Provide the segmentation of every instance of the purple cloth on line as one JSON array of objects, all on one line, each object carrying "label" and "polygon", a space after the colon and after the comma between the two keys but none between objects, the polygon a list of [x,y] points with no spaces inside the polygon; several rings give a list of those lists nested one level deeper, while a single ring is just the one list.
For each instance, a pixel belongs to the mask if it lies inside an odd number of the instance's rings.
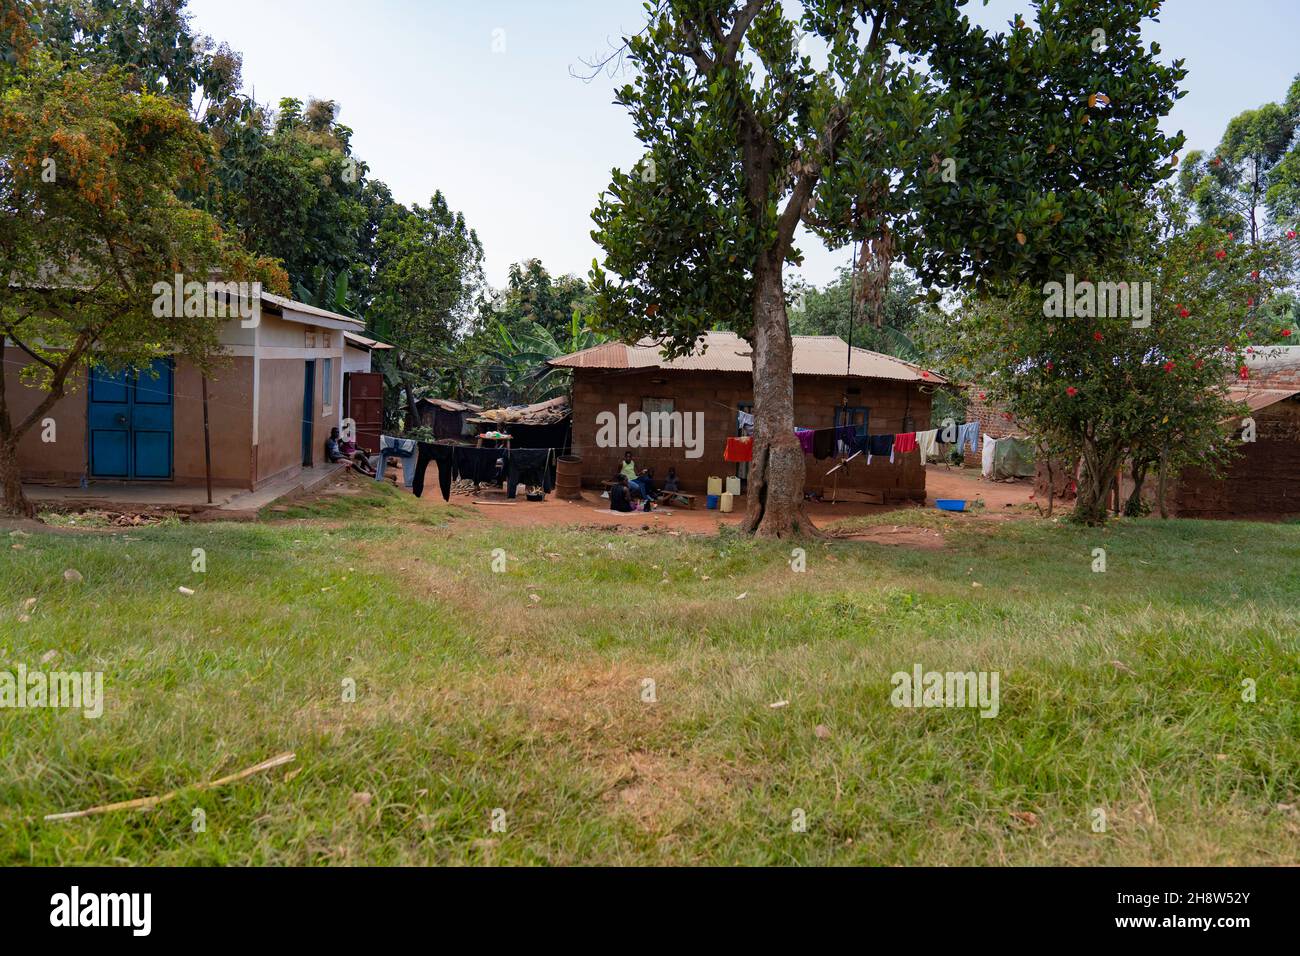
[{"label": "purple cloth on line", "polygon": [[814,430],[795,428],[795,434],[800,444],[804,454],[809,455],[813,453],[813,442]]}]

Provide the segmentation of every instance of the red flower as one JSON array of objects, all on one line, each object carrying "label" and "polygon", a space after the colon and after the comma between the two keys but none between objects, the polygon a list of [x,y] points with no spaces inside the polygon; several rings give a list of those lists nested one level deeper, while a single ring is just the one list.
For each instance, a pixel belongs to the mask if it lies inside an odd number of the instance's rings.
[{"label": "red flower", "polygon": [[1074,386],[1069,386],[1066,390],[1067,395],[1072,397],[1076,395],[1078,391]]},{"label": "red flower", "polygon": [[1235,240],[1235,236],[1233,232],[1229,231],[1231,232],[1228,232],[1228,239],[1231,240]]},{"label": "red flower", "polygon": [[1098,342],[1103,342],[1103,336],[1101,332],[1094,332],[1093,338]]},{"label": "red flower", "polygon": [[1195,362],[1195,369],[1200,369],[1204,366],[1204,361],[1200,359]]},{"label": "red flower", "polygon": [[983,401],[986,398],[985,393],[979,393],[979,400]]},{"label": "red flower", "polygon": [[1221,260],[1226,257],[1226,252],[1221,249],[1215,252],[1216,259]]},{"label": "red flower", "polygon": [[1248,307],[1253,307],[1254,303],[1254,298],[1252,297],[1248,297],[1247,302]]},{"label": "red flower", "polygon": [[1245,380],[1249,378],[1249,368],[1244,364],[1240,366],[1238,374],[1240,379]]},{"label": "red flower", "polygon": [[1054,367],[1054,363],[1050,360],[1048,360],[1045,367],[1050,372]]},{"label": "red flower", "polygon": [[1295,239],[1297,234],[1295,230],[1287,230],[1287,239]]},{"label": "red flower", "polygon": [[1166,373],[1172,372],[1175,367],[1175,362],[1171,360],[1164,363],[1163,368]]},{"label": "red flower", "polygon": [[1292,330],[1290,328],[1281,330],[1281,335],[1284,337],[1288,337],[1292,334]]},{"label": "red flower", "polygon": [[1180,305],[1178,308],[1178,314],[1181,318],[1185,318],[1189,317],[1190,313],[1188,309]]},{"label": "red flower", "polygon": [[1254,280],[1258,280],[1260,274],[1258,270],[1253,270],[1251,273],[1251,278]]}]

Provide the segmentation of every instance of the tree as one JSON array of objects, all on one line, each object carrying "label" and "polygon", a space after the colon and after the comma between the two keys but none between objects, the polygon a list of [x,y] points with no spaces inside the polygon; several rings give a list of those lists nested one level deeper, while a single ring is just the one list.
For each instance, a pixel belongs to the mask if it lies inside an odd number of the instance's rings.
[{"label": "tree", "polygon": [[5,79],[0,110],[0,273],[9,279],[0,302],[0,361],[10,342],[29,359],[24,384],[44,390],[44,396],[21,421],[12,417],[0,376],[0,469],[6,513],[31,516],[33,509],[22,493],[17,454],[18,441],[69,391],[71,374],[96,363],[114,368],[145,365],[155,357],[179,353],[204,370],[211,367],[218,351],[218,329],[224,320],[205,304],[193,314],[155,317],[153,286],[179,273],[206,283],[217,272],[224,281],[263,281],[279,291],[287,291],[287,277],[266,260],[256,260],[226,239],[215,220],[180,200],[182,189],[196,185],[211,159],[210,141],[184,109],[169,98],[128,90],[121,72],[68,69],[38,51],[32,61]]},{"label": "tree", "polygon": [[[744,528],[771,536],[814,531],[802,510],[804,458],[794,434],[791,340],[783,284],[784,265],[802,260],[794,241],[801,225],[833,248],[860,241],[865,312],[876,320],[892,264],[902,260],[927,284],[981,285],[1000,278],[1053,273],[1130,237],[1139,195],[1172,172],[1168,159],[1182,141],[1157,129],[1185,74],[1180,61],[1164,67],[1141,42],[1141,24],[1155,5],[1149,0],[1037,0],[1038,29],[1017,20],[1007,33],[988,33],[961,15],[962,0],[807,0],[796,23],[775,0],[665,0],[649,7],[647,29],[625,41],[635,78],[617,93],[647,151],[635,170],[616,170],[593,215],[605,263],[593,263],[592,280],[601,326],[626,338],[655,337],[674,355],[691,349],[707,328],[731,327],[753,343],[756,428]],[[815,45],[820,67],[802,50],[805,40]]]},{"label": "tree", "polygon": [[[1250,376],[1243,355],[1266,341],[1270,321],[1261,308],[1286,278],[1286,253],[1276,242],[1253,246],[1208,223],[1189,224],[1189,210],[1165,189],[1147,215],[1147,228],[1123,257],[1096,263],[1064,289],[1019,284],[996,295],[973,297],[943,332],[954,349],[947,369],[978,382],[992,400],[1001,403],[1038,440],[1042,454],[1083,462],[1074,518],[1086,524],[1102,524],[1118,470],[1127,462],[1137,485],[1129,509],[1136,512],[1143,482],[1154,465],[1170,476],[1189,463],[1213,469],[1231,453],[1222,422],[1243,412],[1228,397],[1228,384]],[[1106,306],[1119,301],[1104,290],[1122,283],[1141,292],[1143,282],[1150,283],[1147,316]]]},{"label": "tree", "polygon": [[795,335],[835,335],[856,346],[916,362],[924,362],[924,357],[913,338],[914,326],[921,321],[928,307],[917,284],[898,268],[892,270],[877,317],[865,316],[854,295],[855,279],[850,268],[842,267],[836,280],[821,290],[801,285],[794,287],[790,321],[791,333]]},{"label": "tree", "polygon": [[510,265],[506,287],[484,305],[483,327],[492,335],[501,324],[510,332],[526,328],[535,323],[560,338],[568,335],[574,311],[588,312],[589,289],[585,280],[569,275],[553,277],[538,258]]},{"label": "tree", "polygon": [[368,315],[369,325],[378,337],[397,346],[390,360],[404,391],[409,423],[418,420],[415,404],[416,388],[436,377],[438,370],[448,364],[449,353],[459,335],[468,330],[472,308],[483,282],[482,267],[483,250],[475,232],[467,226],[463,214],[451,210],[440,191],[433,196],[428,206],[391,206],[379,226],[374,242],[376,257]]},{"label": "tree", "polygon": [[367,268],[358,262],[358,251],[371,221],[364,189],[366,166],[351,155],[351,129],[334,121],[337,105],[328,101],[309,101],[304,114],[302,102],[286,97],[274,117],[259,106],[246,110],[240,123],[223,128],[217,181],[207,207],[233,227],[246,249],[282,260],[292,281],[313,289],[323,273],[338,274]]},{"label": "tree", "polygon": [[1284,230],[1286,220],[1295,218],[1300,147],[1292,147],[1300,115],[1300,78],[1296,80],[1286,104],[1271,103],[1238,114],[1229,122],[1221,143],[1211,156],[1199,151],[1190,151],[1178,177],[1181,194],[1194,203],[1199,217],[1225,230],[1234,231],[1255,244]]}]

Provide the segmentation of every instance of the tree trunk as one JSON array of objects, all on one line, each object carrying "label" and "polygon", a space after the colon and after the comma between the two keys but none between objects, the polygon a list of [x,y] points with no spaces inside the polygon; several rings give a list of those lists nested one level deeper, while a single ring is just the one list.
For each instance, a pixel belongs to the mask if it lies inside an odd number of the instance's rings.
[{"label": "tree trunk", "polygon": [[25,496],[22,488],[17,447],[17,437],[0,440],[0,482],[3,486],[3,513],[10,517],[35,518],[36,508]]},{"label": "tree trunk", "polygon": [[746,515],[742,526],[745,531],[768,537],[787,537],[799,534],[821,536],[803,509],[805,464],[803,452],[794,432],[792,345],[779,266],[760,268],[755,280],[753,359],[754,428],[753,457],[748,478]]},{"label": "tree trunk", "polygon": [[1142,513],[1141,506],[1141,496],[1144,484],[1149,468],[1149,463],[1140,464],[1133,462],[1132,470],[1133,489],[1124,506],[1123,513],[1128,517],[1140,517]]},{"label": "tree trunk", "polygon": [[1078,492],[1073,518],[1077,522],[1093,526],[1105,525],[1108,515],[1108,500],[1112,491],[1120,453],[1120,449],[1103,449],[1098,447],[1094,441],[1085,441],[1083,449],[1083,467],[1078,487]]},{"label": "tree trunk", "polygon": [[0,329],[0,484],[3,488],[3,515],[30,518],[35,517],[35,508],[23,495],[17,449],[20,436],[15,430],[9,411],[5,389],[5,373],[7,364],[6,343],[6,330]]}]

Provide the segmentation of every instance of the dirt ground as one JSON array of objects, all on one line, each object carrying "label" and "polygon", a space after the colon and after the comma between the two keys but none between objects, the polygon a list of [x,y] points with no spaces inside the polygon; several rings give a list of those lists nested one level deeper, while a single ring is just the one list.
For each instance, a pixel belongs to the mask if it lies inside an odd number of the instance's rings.
[{"label": "dirt ground", "polygon": [[[520,497],[513,501],[507,500],[503,491],[484,492],[477,495],[452,495],[451,504],[472,507],[489,520],[512,526],[601,525],[671,530],[693,533],[715,533],[721,526],[738,524],[744,512],[744,498],[737,499],[735,510],[729,514],[705,509],[703,496],[699,496],[697,509],[661,508],[651,512],[618,513],[608,510],[608,501],[591,489],[584,489],[582,501],[567,501],[550,496],[543,502],[529,502]],[[983,500],[983,516],[1000,516],[1021,505],[1032,503],[1032,483],[1028,481],[1004,482],[984,481],[975,471],[942,465],[927,466],[927,507],[933,507],[935,498],[963,498],[969,501]],[[918,505],[875,505],[863,503],[827,503],[811,501],[806,504],[809,516],[819,528],[846,517],[889,512]],[[447,507],[438,495],[434,483],[432,496],[427,492],[421,500],[433,508]]]}]

